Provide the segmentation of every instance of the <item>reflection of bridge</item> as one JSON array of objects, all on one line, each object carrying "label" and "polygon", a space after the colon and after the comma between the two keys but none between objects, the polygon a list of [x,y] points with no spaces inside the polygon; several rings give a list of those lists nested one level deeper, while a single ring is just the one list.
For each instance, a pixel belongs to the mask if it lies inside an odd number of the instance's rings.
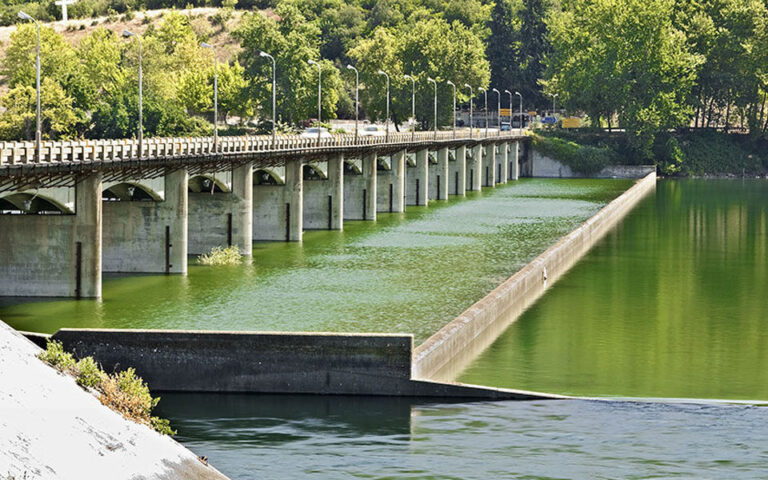
[{"label": "reflection of bridge", "polygon": [[0,255],[0,282],[4,295],[100,297],[102,272],[131,272],[186,273],[187,255],[203,253],[218,245],[234,245],[249,256],[253,240],[300,241],[304,229],[343,229],[343,220],[374,220],[379,212],[403,212],[406,205],[418,205],[517,179],[526,137],[506,131],[485,136],[477,129],[471,139],[468,131],[390,134],[388,138],[339,135],[319,139],[294,136],[220,137],[216,145],[212,137],[144,139],[140,154],[137,140],[116,140],[44,142],[38,155],[32,142],[0,142],[0,211],[0,241],[5,247]]}]

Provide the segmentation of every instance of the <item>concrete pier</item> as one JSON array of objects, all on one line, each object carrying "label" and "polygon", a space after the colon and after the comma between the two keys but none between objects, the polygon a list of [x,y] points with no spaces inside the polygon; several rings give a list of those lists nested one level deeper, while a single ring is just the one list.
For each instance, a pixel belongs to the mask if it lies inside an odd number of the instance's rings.
[{"label": "concrete pier", "polygon": [[406,169],[406,152],[404,149],[393,154],[391,158],[391,166],[390,175],[394,177],[392,197],[393,197],[393,213],[401,213],[405,211],[405,191]]},{"label": "concrete pier", "polygon": [[304,165],[303,204],[303,226],[305,230],[319,229],[326,230],[342,230],[343,194],[343,173],[342,168],[343,156],[338,155],[322,163],[322,167],[318,165]]},{"label": "concrete pier", "polygon": [[359,160],[346,162],[344,173],[344,220],[375,220],[377,208],[377,179],[378,159],[375,153],[366,154]]},{"label": "concrete pier", "polygon": [[505,142],[498,145],[498,153],[496,157],[496,183],[503,184],[507,183],[509,176],[509,163],[508,159],[509,155],[509,144]]},{"label": "concrete pier", "polygon": [[188,221],[188,174],[185,167],[167,173],[163,179],[164,189],[162,200],[138,200],[105,201],[103,205],[103,220],[102,233],[103,241],[102,264],[104,272],[157,273],[174,273],[183,274],[187,273]]},{"label": "concrete pier", "polygon": [[482,169],[483,173],[482,184],[483,187],[495,187],[496,181],[496,151],[497,147],[495,143],[491,143],[483,145],[483,156]]},{"label": "concrete pier", "polygon": [[421,206],[428,206],[429,176],[429,153],[427,149],[421,149],[416,151],[415,158],[415,167],[408,167],[406,174],[406,205]]},{"label": "concrete pier", "polygon": [[519,155],[520,149],[520,142],[514,141],[509,143],[508,161],[509,165],[508,174],[508,180],[518,180],[520,175]]},{"label": "concrete pier", "polygon": [[[209,252],[213,247],[235,245],[242,255],[248,256],[252,255],[253,223],[253,171],[252,162],[231,169],[230,175],[231,181],[227,191],[221,191],[218,184],[212,185],[209,192],[206,188],[196,190],[193,186],[194,181],[190,180],[190,191],[188,195],[188,235],[189,239],[188,254],[197,255]],[[215,179],[205,177],[205,183],[215,183]]]},{"label": "concrete pier", "polygon": [[253,200],[253,220],[252,225],[254,241],[288,241],[288,217],[291,213],[289,200],[285,183],[285,168],[281,169],[261,169],[254,171]]},{"label": "concrete pier", "polygon": [[466,189],[470,191],[480,191],[482,187],[483,174],[482,169],[483,161],[482,157],[484,149],[481,144],[476,144],[472,149],[471,159],[467,160],[466,175]]},{"label": "concrete pier", "polygon": [[449,161],[449,191],[451,195],[465,196],[467,179],[466,174],[466,168],[467,164],[466,157],[466,146],[460,146],[455,149],[453,161]]},{"label": "concrete pier", "polygon": [[285,186],[286,190],[287,210],[287,228],[286,237],[287,241],[301,241],[303,234],[303,163],[297,159],[286,163]]},{"label": "concrete pier", "polygon": [[446,147],[438,150],[435,154],[437,162],[429,165],[429,200],[444,200],[448,198],[449,186],[449,172],[448,148]]}]

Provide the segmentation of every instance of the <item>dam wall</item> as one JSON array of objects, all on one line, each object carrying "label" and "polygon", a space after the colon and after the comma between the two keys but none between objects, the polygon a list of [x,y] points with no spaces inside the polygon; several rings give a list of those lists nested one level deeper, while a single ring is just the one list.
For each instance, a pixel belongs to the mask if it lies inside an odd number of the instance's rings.
[{"label": "dam wall", "polygon": [[429,379],[435,381],[451,381],[529,307],[553,284],[576,263],[610,230],[624,218],[638,202],[655,190],[656,176],[655,171],[646,175],[625,192],[607,205],[596,214],[539,256],[420,345],[414,352],[412,378],[417,379]]}]

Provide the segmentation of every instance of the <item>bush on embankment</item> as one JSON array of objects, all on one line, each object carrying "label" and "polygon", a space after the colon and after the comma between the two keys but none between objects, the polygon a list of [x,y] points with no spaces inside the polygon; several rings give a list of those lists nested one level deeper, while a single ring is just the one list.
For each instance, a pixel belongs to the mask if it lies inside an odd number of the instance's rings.
[{"label": "bush on embankment", "polygon": [[543,153],[581,173],[589,174],[596,171],[586,172],[579,167],[583,164],[595,168],[611,164],[632,165],[655,163],[661,174],[671,176],[685,176],[763,174],[768,173],[768,154],[764,153],[767,146],[765,140],[756,140],[747,135],[739,134],[728,134],[711,130],[669,133],[658,135],[653,147],[653,157],[650,161],[633,151],[630,143],[623,132],[610,132],[587,130],[550,130],[537,132],[533,138],[533,146]]},{"label": "bush on embankment", "polygon": [[171,428],[168,420],[150,415],[161,398],[152,398],[147,385],[141,378],[137,376],[133,368],[112,374],[105,373],[92,357],[85,357],[77,362],[70,353],[64,351],[62,343],[55,341],[48,341],[46,348],[37,357],[60,371],[74,376],[78,385],[98,392],[101,403],[118,412],[127,418],[150,427],[162,434],[173,435],[177,434]]},{"label": "bush on embankment", "polygon": [[569,167],[575,172],[586,175],[596,174],[607,166],[618,163],[617,152],[606,146],[585,145],[551,135],[532,134],[533,147],[541,153],[558,161]]}]

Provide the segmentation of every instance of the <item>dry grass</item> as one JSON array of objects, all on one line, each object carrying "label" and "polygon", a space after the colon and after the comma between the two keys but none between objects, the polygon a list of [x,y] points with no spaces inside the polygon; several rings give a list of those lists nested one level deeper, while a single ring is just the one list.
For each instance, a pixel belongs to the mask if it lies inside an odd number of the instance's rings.
[{"label": "dry grass", "polygon": [[236,265],[241,262],[242,256],[239,252],[238,247],[234,246],[225,247],[217,246],[212,249],[210,253],[201,255],[198,258],[199,263],[203,265],[217,266],[220,265]]}]

